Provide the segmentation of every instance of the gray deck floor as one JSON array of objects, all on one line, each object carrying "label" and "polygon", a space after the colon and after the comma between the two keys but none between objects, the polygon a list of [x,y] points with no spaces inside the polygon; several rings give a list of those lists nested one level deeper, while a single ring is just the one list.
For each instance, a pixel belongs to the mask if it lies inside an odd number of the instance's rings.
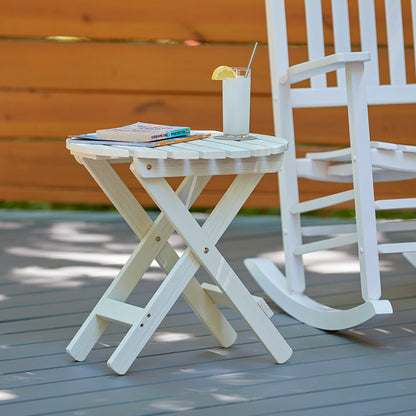
[{"label": "gray deck floor", "polygon": [[[275,365],[262,346],[234,310],[223,310],[240,335],[236,344],[227,350],[218,347],[216,342],[182,299],[175,305],[154,336],[125,376],[115,376],[105,363],[124,332],[123,327],[112,324],[84,363],[73,362],[65,353],[65,347],[138,242],[118,214],[44,212],[32,213],[0,212],[0,415],[153,415],[174,413],[184,415],[309,415],[416,415],[416,286],[415,271],[400,254],[382,257],[383,297],[392,301],[396,313],[385,321],[342,332],[329,333],[303,325],[282,312],[272,303],[268,303],[276,312],[272,319],[295,352],[285,365]],[[244,257],[265,256],[282,265],[279,218],[270,217],[237,217],[218,246],[251,291],[256,294],[263,294],[243,266]],[[336,251],[307,257],[311,281],[310,294],[332,306],[344,307],[360,303],[356,265],[352,252]],[[130,300],[139,305],[144,303],[164,277],[156,267],[150,270]],[[171,242],[181,251],[185,247],[176,236]],[[197,276],[200,280],[209,280],[202,269]],[[334,276],[333,272],[342,270],[342,275]]]}]

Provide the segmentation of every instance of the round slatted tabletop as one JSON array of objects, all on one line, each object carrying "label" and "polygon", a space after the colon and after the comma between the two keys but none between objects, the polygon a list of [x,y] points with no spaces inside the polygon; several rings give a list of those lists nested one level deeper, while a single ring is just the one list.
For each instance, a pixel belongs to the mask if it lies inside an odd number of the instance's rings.
[{"label": "round slatted tabletop", "polygon": [[[94,140],[85,140],[73,138],[67,139],[67,148],[73,152],[79,154],[113,158],[134,158],[132,157],[151,159],[214,159],[237,158],[245,158],[270,155],[282,153],[287,149],[287,140],[278,137],[259,134],[255,134],[255,139],[240,141],[219,139],[215,137],[222,134],[216,131],[203,131],[203,133],[211,135],[208,137],[187,142],[178,143],[154,147],[148,147],[138,144],[125,143],[121,142],[117,143],[105,144],[101,141],[94,143]],[[191,133],[200,133],[194,131]]]}]

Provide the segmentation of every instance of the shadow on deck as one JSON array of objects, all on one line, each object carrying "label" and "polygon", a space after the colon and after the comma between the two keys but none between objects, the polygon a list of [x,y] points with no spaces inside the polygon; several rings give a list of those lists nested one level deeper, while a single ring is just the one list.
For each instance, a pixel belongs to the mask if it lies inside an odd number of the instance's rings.
[{"label": "shadow on deck", "polygon": [[[73,362],[65,352],[65,347],[137,244],[137,239],[116,213],[12,212],[0,212],[0,312],[0,415],[153,415],[174,413],[193,416],[214,415],[367,415],[416,415],[416,290],[415,271],[401,255],[382,256],[383,297],[392,301],[395,314],[384,321],[348,331],[329,333],[305,326],[283,313],[271,302],[275,315],[271,318],[295,352],[285,365],[275,365],[262,346],[235,311],[224,309],[225,313],[239,334],[236,344],[228,349],[220,348],[182,298],[173,308],[156,333],[125,376],[115,376],[105,364],[125,330],[122,326],[112,324],[84,363]],[[279,219],[275,217],[237,217],[218,246],[253,294],[264,295],[243,266],[245,257],[264,256],[283,266]],[[307,257],[311,283],[309,294],[331,306],[343,307],[359,303],[358,268],[353,247],[348,251],[323,252]],[[146,275],[128,302],[144,304],[165,275],[155,266]],[[185,250],[181,239],[174,235],[170,241],[180,251]],[[198,280],[210,281],[201,269],[197,275]],[[333,275],[342,269],[342,278]]]}]

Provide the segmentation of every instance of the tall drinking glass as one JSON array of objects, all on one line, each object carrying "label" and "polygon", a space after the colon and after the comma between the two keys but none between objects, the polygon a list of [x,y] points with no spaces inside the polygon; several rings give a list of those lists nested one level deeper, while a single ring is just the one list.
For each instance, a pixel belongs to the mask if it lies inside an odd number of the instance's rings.
[{"label": "tall drinking glass", "polygon": [[255,138],[249,134],[250,112],[250,94],[251,76],[250,69],[241,67],[234,67],[233,69],[237,76],[236,78],[227,78],[222,81],[223,118],[223,135],[218,138],[233,140],[246,140]]}]

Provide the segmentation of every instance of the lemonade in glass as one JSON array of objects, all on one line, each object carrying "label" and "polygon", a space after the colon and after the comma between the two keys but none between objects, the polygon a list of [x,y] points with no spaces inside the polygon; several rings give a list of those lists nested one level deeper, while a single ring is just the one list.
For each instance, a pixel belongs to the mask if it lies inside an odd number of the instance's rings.
[{"label": "lemonade in glass", "polygon": [[218,80],[222,80],[222,95],[223,117],[223,136],[217,136],[217,138],[233,140],[245,140],[255,138],[249,134],[250,110],[250,96],[251,76],[250,69],[242,67],[238,67],[220,66],[213,71],[212,79]]}]

